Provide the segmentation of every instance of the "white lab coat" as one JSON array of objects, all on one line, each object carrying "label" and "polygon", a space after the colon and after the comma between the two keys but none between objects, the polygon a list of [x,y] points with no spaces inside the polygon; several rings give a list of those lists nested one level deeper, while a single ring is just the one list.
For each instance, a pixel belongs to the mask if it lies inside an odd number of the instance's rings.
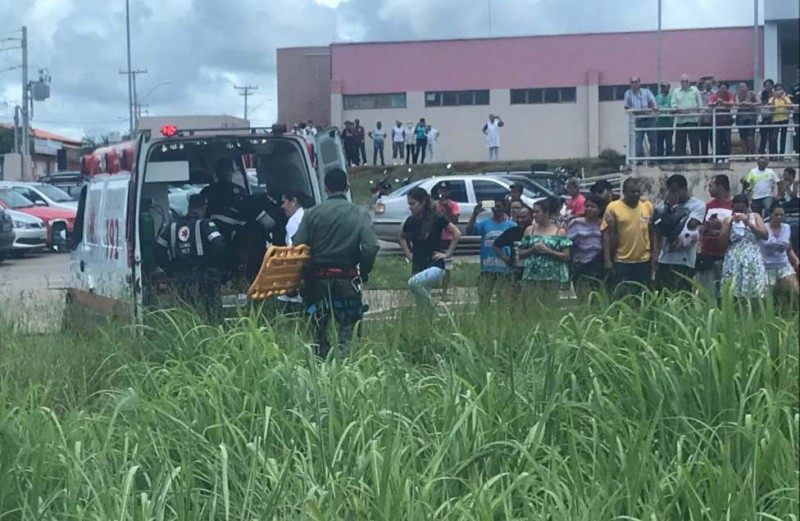
[{"label": "white lab coat", "polygon": [[495,122],[487,121],[486,126],[486,142],[488,148],[500,147],[500,133],[499,131],[500,127],[499,120],[495,118]]}]

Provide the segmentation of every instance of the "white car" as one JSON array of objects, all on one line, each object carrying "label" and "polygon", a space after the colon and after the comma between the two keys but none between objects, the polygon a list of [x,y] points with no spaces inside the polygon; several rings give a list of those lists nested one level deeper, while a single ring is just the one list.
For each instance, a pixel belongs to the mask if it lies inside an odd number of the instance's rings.
[{"label": "white car", "polygon": [[6,209],[5,212],[12,218],[14,225],[15,239],[12,248],[11,253],[17,255],[21,255],[42,250],[46,247],[47,241],[47,229],[44,222],[39,218],[22,212]]},{"label": "white car", "polygon": [[78,201],[65,191],[55,186],[49,184],[34,182],[21,182],[3,181],[3,185],[11,188],[31,201],[38,206],[46,206],[54,208],[73,210],[77,210],[78,205]]},{"label": "white car", "polygon": [[[471,213],[478,202],[489,201],[508,195],[512,181],[505,178],[482,175],[454,175],[450,176],[432,177],[415,181],[379,199],[375,204],[372,218],[373,228],[379,239],[390,242],[398,242],[401,227],[410,214],[408,207],[407,194],[413,188],[418,186],[430,193],[441,181],[446,181],[450,189],[450,198],[458,204],[460,209],[458,227],[464,235]],[[534,193],[525,187],[522,197],[523,202],[528,206],[550,194],[544,193]],[[478,241],[478,236],[467,237],[468,242]],[[484,208],[483,212],[487,218],[490,214],[490,208]]]}]

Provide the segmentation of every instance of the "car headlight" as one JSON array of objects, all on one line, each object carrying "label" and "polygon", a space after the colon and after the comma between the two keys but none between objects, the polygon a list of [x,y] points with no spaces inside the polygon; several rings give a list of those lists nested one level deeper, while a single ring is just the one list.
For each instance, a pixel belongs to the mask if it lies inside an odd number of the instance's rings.
[{"label": "car headlight", "polygon": [[19,221],[14,221],[14,228],[23,229],[29,228],[31,227],[30,223],[23,222]]}]

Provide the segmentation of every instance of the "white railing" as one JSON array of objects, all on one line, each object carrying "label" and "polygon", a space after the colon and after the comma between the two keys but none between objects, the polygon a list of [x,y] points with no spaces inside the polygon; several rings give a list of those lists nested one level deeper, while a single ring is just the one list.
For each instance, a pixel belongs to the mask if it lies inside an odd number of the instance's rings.
[{"label": "white railing", "polygon": [[[800,130],[794,118],[798,111],[798,105],[787,105],[785,111],[790,119],[784,123],[772,123],[772,118],[775,114],[772,107],[757,106],[751,111],[720,107],[687,110],[675,109],[645,110],[628,110],[627,129],[626,160],[629,165],[647,163],[652,164],[742,161],[751,161],[763,155],[773,161],[783,160],[796,162],[800,157],[795,149],[795,137]],[[684,118],[698,119],[697,123],[683,124]]]}]

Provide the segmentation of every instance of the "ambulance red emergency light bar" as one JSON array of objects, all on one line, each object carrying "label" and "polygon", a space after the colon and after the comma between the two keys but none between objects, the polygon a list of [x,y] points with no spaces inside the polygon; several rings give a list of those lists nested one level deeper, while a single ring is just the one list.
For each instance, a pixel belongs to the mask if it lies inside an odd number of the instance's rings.
[{"label": "ambulance red emergency light bar", "polygon": [[81,157],[81,174],[88,177],[92,177],[102,174],[115,174],[121,172],[130,172],[134,170],[135,166],[135,141],[129,141],[99,148],[92,152]]}]

